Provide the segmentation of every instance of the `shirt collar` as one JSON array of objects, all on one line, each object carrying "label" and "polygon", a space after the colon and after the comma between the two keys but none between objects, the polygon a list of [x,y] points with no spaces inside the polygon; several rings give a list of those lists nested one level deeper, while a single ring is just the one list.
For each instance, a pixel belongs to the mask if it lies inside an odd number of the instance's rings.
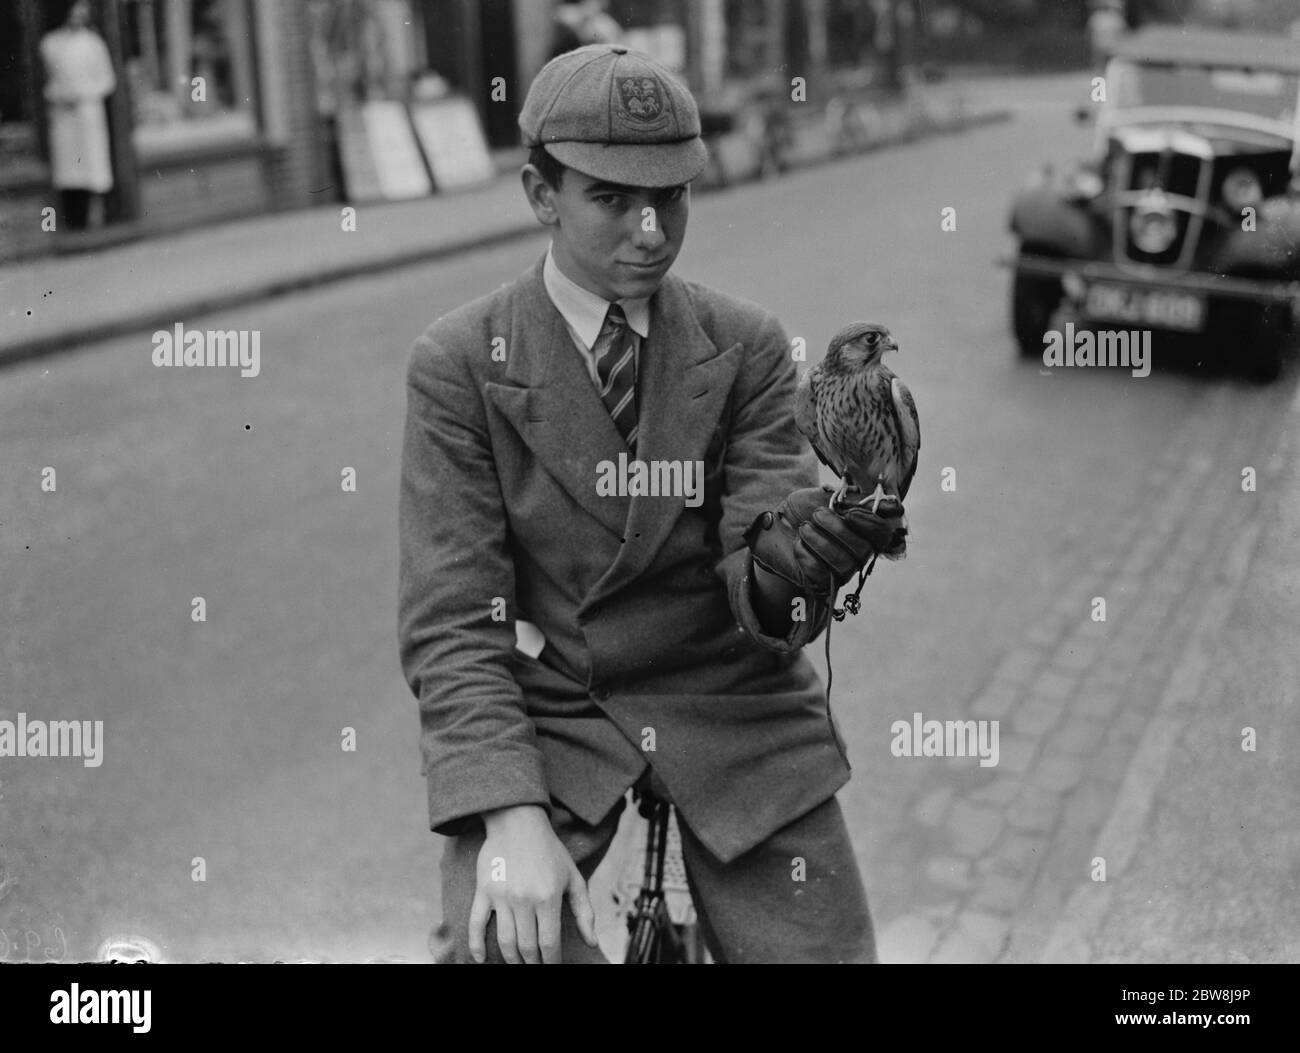
[{"label": "shirt collar", "polygon": [[[552,248],[548,247],[543,269],[543,279],[546,290],[554,304],[588,350],[594,346],[610,304],[602,297],[580,286],[562,272],[554,260]],[[648,336],[649,317],[648,298],[617,300],[625,313],[630,328],[643,339]]]}]

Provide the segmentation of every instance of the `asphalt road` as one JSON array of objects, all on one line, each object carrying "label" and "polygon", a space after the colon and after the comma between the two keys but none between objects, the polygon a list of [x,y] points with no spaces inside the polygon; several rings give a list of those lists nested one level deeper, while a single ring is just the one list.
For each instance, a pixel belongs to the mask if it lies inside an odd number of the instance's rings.
[{"label": "asphalt road", "polygon": [[[169,959],[426,956],[426,935],[438,916],[437,838],[427,832],[415,708],[397,666],[395,635],[397,477],[409,343],[431,319],[521,273],[545,248],[543,236],[184,323],[261,331],[261,376],[153,368],[149,333],[5,370],[0,387],[0,543],[4,546],[0,715],[105,720],[104,764],[0,760],[0,946],[85,957],[110,933],[138,932],[160,943]],[[835,628],[833,709],[850,744],[855,778],[842,793],[879,931],[894,958],[926,957],[954,906],[952,884],[930,881],[953,854],[929,813],[994,777],[972,761],[893,758],[890,726],[896,719],[960,717],[1050,619],[1067,642],[1072,624],[1087,629],[1091,597],[1180,500],[1213,522],[1239,492],[1240,469],[1276,456],[1296,371],[1271,387],[1163,367],[1144,379],[1118,371],[1047,371],[1016,360],[1007,327],[1006,214],[1010,196],[1032,164],[1082,152],[1088,135],[1068,120],[1070,83],[996,82],[988,90],[1021,107],[1012,121],[698,198],[677,272],[770,306],[817,356],[837,327],[855,318],[886,321],[903,347],[893,366],[911,385],[923,420],[922,462],[907,506],[914,533],[907,561],[880,567],[867,585],[864,614]],[[1196,586],[1191,570],[1167,589],[1169,617],[1148,623],[1138,662],[1175,668],[1190,627],[1179,618],[1180,599]],[[1122,612],[1169,578],[1156,553],[1110,597],[1117,612],[1088,661],[1103,668],[1126,625]],[[1039,924],[1050,926],[1052,905],[1037,877]],[[57,492],[40,491],[42,467],[57,468]],[[342,468],[356,468],[357,492],[341,491]],[[206,599],[207,621],[191,621],[191,598]],[[941,230],[943,208],[956,209],[957,230]],[[940,490],[942,469],[955,469],[956,491]],[[342,729],[355,728],[357,750],[341,749]]]}]

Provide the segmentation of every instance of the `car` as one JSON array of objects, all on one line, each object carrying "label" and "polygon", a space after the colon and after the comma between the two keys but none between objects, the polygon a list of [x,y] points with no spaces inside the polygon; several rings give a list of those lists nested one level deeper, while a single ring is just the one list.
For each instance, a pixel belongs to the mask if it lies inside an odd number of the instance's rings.
[{"label": "car", "polygon": [[1120,40],[1106,65],[1102,83],[1092,82],[1099,101],[1091,158],[1058,174],[1046,165],[1015,199],[1009,221],[1018,249],[1012,261],[1012,328],[1022,356],[1041,356],[1057,311],[1068,310],[1086,326],[1178,334],[1170,345],[1208,347],[1259,379],[1273,379],[1281,370],[1289,333],[1300,312],[1300,51],[1294,40],[1231,32],[1151,27]]}]

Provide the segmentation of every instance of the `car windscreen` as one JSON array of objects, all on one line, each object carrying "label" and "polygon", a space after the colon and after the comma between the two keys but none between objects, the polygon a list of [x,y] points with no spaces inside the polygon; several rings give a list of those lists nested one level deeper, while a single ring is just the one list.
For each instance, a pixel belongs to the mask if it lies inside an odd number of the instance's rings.
[{"label": "car windscreen", "polygon": [[1139,107],[1200,107],[1246,113],[1291,125],[1294,120],[1297,95],[1300,90],[1300,76],[1289,73],[1217,67],[1155,65],[1117,61],[1113,65],[1107,86],[1115,106],[1122,108]]}]

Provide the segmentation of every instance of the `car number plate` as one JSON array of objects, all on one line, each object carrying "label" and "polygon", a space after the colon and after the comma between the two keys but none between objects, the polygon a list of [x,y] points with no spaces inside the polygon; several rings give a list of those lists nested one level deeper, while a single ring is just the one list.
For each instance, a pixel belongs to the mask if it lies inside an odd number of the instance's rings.
[{"label": "car number plate", "polygon": [[1205,298],[1198,294],[1167,290],[1148,290],[1109,284],[1092,284],[1088,290],[1084,309],[1090,317],[1181,331],[1200,331],[1205,326]]}]

